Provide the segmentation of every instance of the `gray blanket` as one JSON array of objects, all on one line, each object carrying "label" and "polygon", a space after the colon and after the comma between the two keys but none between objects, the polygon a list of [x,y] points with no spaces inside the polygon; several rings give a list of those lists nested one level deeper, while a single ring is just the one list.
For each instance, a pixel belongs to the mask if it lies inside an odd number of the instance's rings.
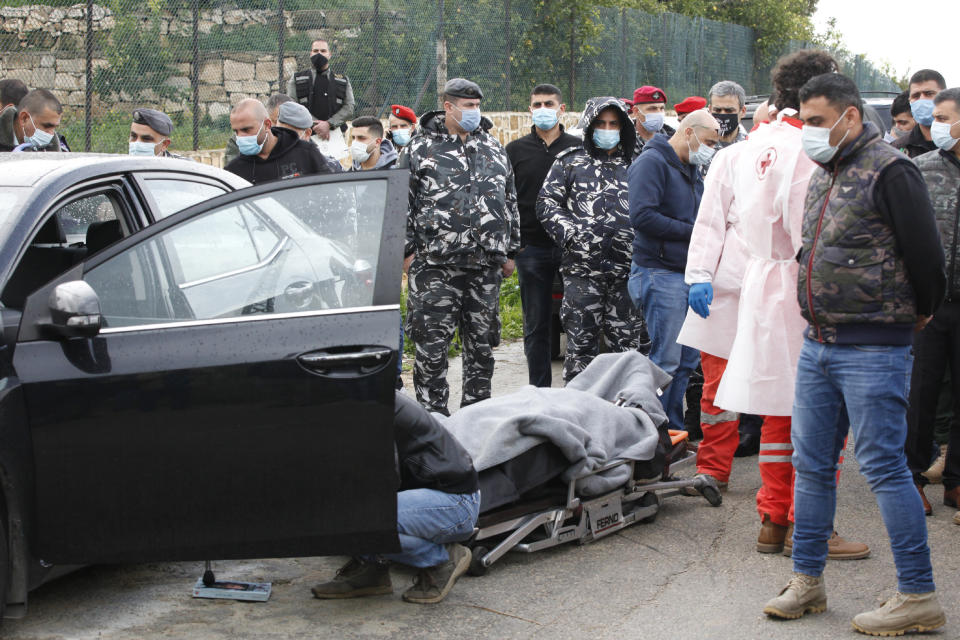
[{"label": "gray blanket", "polygon": [[[667,420],[657,394],[671,378],[637,351],[600,355],[564,389],[527,386],[511,394],[488,399],[461,409],[448,418],[438,416],[470,454],[479,472],[509,460],[546,441],[553,442],[571,463],[561,478],[568,481],[614,460],[649,460],[654,457],[659,436],[656,428]],[[629,476],[629,467],[619,467],[602,474],[578,480],[578,494],[586,496],[600,495],[624,484]],[[624,399],[626,406],[615,406],[614,401]]]}]

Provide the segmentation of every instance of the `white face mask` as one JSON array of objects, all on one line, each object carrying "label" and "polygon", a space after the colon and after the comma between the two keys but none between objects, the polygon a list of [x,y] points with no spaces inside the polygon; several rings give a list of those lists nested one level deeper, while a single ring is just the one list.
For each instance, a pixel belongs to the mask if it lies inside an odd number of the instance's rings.
[{"label": "white face mask", "polygon": [[930,128],[932,141],[943,151],[950,151],[960,142],[960,138],[955,138],[951,136],[951,129],[957,122],[952,123],[938,122],[933,122]]},{"label": "white face mask", "polygon": [[350,148],[351,157],[358,163],[362,163],[369,159],[372,151],[368,149],[368,145],[359,141],[353,141]]},{"label": "white face mask", "polygon": [[830,127],[817,127],[806,125],[802,126],[801,139],[803,149],[812,160],[822,163],[827,163],[831,161],[837,153],[839,146],[849,134],[849,130],[843,136],[837,145],[830,145],[829,140],[832,131],[843,118],[842,114],[835,123]]}]

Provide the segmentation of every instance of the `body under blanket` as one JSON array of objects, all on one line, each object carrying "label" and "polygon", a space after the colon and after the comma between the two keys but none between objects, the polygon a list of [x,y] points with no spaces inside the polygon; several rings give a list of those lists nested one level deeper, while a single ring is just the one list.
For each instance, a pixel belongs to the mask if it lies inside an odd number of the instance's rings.
[{"label": "body under blanket", "polygon": [[[571,463],[561,476],[565,482],[615,460],[650,460],[655,455],[659,438],[658,426],[667,421],[656,393],[670,382],[670,377],[637,351],[598,356],[567,388],[541,388],[526,386],[513,393],[488,399],[461,409],[448,418],[438,417],[470,454],[478,471],[492,468],[544,442],[552,442]],[[579,480],[577,488],[579,495],[592,496],[608,492],[625,483],[629,476],[629,467],[623,466]],[[613,404],[618,398],[627,402],[623,407]]]}]

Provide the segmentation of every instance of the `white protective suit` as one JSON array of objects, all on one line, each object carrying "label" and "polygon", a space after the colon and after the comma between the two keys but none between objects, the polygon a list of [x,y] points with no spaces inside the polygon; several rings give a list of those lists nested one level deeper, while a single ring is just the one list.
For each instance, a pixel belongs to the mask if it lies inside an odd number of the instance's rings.
[{"label": "white protective suit", "polygon": [[748,251],[740,237],[738,203],[734,198],[733,170],[740,154],[741,142],[720,150],[716,155],[706,176],[704,190],[690,242],[684,280],[688,284],[711,283],[713,288],[713,300],[709,307],[709,316],[704,319],[689,308],[677,341],[682,345],[728,360],[737,330],[738,312],[741,284],[746,266]]},{"label": "white protective suit", "polygon": [[779,115],[776,121],[759,127],[739,147],[736,165],[733,169],[733,188],[738,204],[740,234],[750,253],[742,284],[736,335],[725,372],[716,394],[715,405],[727,410],[758,415],[791,416],[797,364],[807,322],[802,318],[797,298],[798,263],[795,259],[801,247],[801,231],[807,185],[816,166],[802,149],[800,124],[791,111]]}]

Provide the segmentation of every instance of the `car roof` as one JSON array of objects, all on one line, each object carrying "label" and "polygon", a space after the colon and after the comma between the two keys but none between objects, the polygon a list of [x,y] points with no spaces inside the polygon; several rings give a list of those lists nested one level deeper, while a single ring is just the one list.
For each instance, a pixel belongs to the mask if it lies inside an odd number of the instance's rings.
[{"label": "car roof", "polygon": [[215,178],[237,189],[249,186],[249,182],[236,175],[212,166],[188,160],[158,157],[139,157],[115,154],[72,153],[0,153],[0,187],[33,186],[46,179],[54,179],[69,173],[80,180],[107,174],[141,171],[178,171]]}]

